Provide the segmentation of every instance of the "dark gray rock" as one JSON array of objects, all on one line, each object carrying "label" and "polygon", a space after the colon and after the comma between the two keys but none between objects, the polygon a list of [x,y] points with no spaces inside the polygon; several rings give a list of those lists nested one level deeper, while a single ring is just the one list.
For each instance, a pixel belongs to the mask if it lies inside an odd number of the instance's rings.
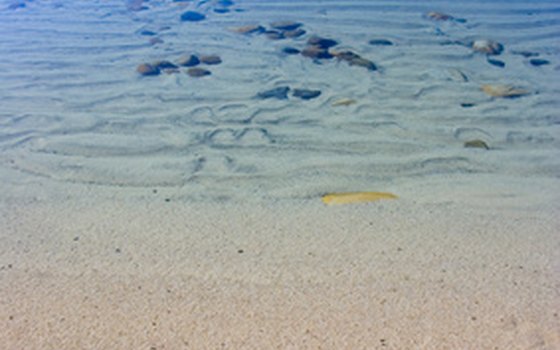
[{"label": "dark gray rock", "polygon": [[314,59],[332,59],[333,55],[326,49],[318,46],[308,46],[301,51],[301,54],[305,57],[311,58]]},{"label": "dark gray rock", "polygon": [[205,15],[194,11],[185,11],[181,16],[181,21],[194,22],[201,21],[205,19],[206,17]]},{"label": "dark gray rock", "polygon": [[187,74],[192,77],[202,77],[211,75],[211,72],[208,70],[201,68],[196,67],[194,68],[190,68],[187,70]]},{"label": "dark gray rock", "polygon": [[283,36],[287,38],[297,38],[302,36],[306,34],[306,32],[304,29],[300,28],[294,30],[284,31],[282,32]]},{"label": "dark gray rock", "polygon": [[321,95],[321,91],[319,90],[298,89],[297,89],[294,89],[293,94],[294,97],[297,97],[306,100],[312,99],[316,98]]},{"label": "dark gray rock", "polygon": [[394,45],[392,41],[385,39],[373,39],[369,41],[369,44],[375,46],[390,46]]},{"label": "dark gray rock", "polygon": [[324,49],[328,49],[331,47],[338,45],[338,42],[335,40],[321,37],[317,36],[312,36],[314,37],[309,38],[307,42],[308,45],[313,46],[320,47]]},{"label": "dark gray rock", "polygon": [[299,52],[301,51],[297,49],[292,47],[286,47],[282,49],[282,52],[288,54],[292,55],[301,53]]},{"label": "dark gray rock", "polygon": [[287,95],[290,90],[291,89],[287,86],[282,86],[275,88],[261,92],[260,91],[257,95],[258,98],[263,99],[275,98],[278,99],[287,99],[288,97]]},{"label": "dark gray rock", "polygon": [[492,59],[488,58],[487,61],[490,64],[500,68],[504,68],[506,66],[505,62],[501,61],[502,60]]},{"label": "dark gray rock", "polygon": [[268,30],[264,32],[264,33],[267,38],[273,40],[280,40],[285,39],[284,33],[280,31],[270,30]]},{"label": "dark gray rock", "polygon": [[270,23],[270,26],[275,29],[283,31],[289,31],[294,30],[302,26],[302,23],[291,21],[275,21],[277,22]]},{"label": "dark gray rock", "polygon": [[535,66],[539,66],[551,64],[549,63],[551,62],[545,59],[532,59],[529,61],[531,65]]},{"label": "dark gray rock", "polygon": [[184,55],[186,56],[181,56],[177,61],[178,66],[191,67],[198,65],[200,62],[199,58],[197,56],[193,55]]}]

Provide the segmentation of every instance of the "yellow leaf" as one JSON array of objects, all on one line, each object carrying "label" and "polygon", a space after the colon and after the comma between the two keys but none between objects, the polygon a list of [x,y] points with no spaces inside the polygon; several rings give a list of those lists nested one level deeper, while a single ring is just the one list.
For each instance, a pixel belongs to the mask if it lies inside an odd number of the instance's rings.
[{"label": "yellow leaf", "polygon": [[385,199],[395,199],[399,197],[391,193],[379,192],[342,192],[340,193],[334,193],[328,194],[323,196],[322,199],[325,204],[347,204],[351,203],[364,202],[375,201]]}]

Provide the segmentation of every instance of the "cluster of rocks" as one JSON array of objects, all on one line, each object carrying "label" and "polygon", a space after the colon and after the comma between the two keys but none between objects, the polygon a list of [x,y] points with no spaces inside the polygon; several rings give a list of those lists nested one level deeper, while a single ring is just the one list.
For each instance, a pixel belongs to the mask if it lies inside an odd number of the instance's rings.
[{"label": "cluster of rocks", "polygon": [[217,55],[201,55],[199,56],[191,54],[189,55],[182,56],[175,61],[175,63],[165,60],[158,61],[150,63],[145,63],[141,64],[136,68],[137,72],[143,76],[154,76],[158,75],[162,72],[169,74],[180,72],[180,67],[187,67],[186,73],[192,77],[202,77],[211,75],[211,71],[205,68],[197,67],[201,64],[210,65],[216,65],[222,63],[221,58]]},{"label": "cluster of rocks", "polygon": [[[335,58],[346,62],[352,66],[357,66],[365,68],[371,71],[377,70],[377,66],[371,61],[350,50],[345,50],[339,51],[333,48],[340,44],[336,40],[315,35],[313,35],[307,40],[305,48],[300,49],[291,46],[283,47],[282,52],[291,55],[298,55],[315,60],[327,60]],[[250,25],[232,28],[231,31],[241,34],[263,34],[268,38],[274,40],[280,40],[290,38],[297,38],[306,34],[306,31],[302,28],[303,24],[299,22],[287,21],[279,21],[271,23],[268,29],[261,25]],[[373,45],[384,45],[382,46],[394,45],[391,41],[383,39],[377,39],[370,42]]]},{"label": "cluster of rocks", "polygon": [[[499,68],[505,68],[506,63],[498,59],[490,57],[500,55],[504,50],[503,44],[489,39],[478,39],[476,40],[467,42],[457,41],[449,42],[452,44],[457,44],[471,48],[474,52],[484,54],[488,63]],[[454,21],[462,23],[466,23],[466,19],[458,19],[448,14],[437,12],[430,12],[426,14],[427,18],[438,21]],[[549,60],[537,58],[531,58],[528,62],[533,66],[538,67],[550,64]],[[540,54],[534,52],[520,51],[512,51],[511,54],[518,54],[523,56],[526,58],[537,56]]]},{"label": "cluster of rocks", "polygon": [[[193,11],[189,10],[181,14],[180,19],[183,22],[198,22],[206,19],[206,15],[197,11]],[[231,12],[231,8],[234,4],[234,2],[230,0],[219,0],[212,4],[217,6],[213,8],[213,12],[220,14],[228,13]],[[188,2],[183,0],[178,0],[180,1],[175,0],[175,2]],[[197,5],[201,5],[207,2],[202,1]],[[243,10],[237,9],[238,12]]]},{"label": "cluster of rocks", "polygon": [[293,96],[304,100],[308,100],[316,98],[320,96],[321,92],[320,90],[300,89],[292,89],[288,86],[281,86],[272,89],[263,91],[258,93],[256,97],[260,99],[269,99],[273,98],[282,100],[288,98],[288,94],[291,90]]}]

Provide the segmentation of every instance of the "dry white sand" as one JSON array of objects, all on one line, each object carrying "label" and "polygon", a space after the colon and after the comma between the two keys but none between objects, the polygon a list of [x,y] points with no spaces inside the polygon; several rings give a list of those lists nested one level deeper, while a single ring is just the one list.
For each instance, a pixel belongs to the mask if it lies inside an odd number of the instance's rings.
[{"label": "dry white sand", "polygon": [[557,349],[560,345],[559,289],[560,249],[558,206],[517,208],[506,206],[488,211],[486,207],[448,202],[420,203],[406,199],[348,206],[325,206],[317,200],[258,203],[188,204],[168,197],[164,190],[154,194],[146,191],[124,201],[116,191],[113,199],[99,200],[100,189],[93,187],[65,201],[48,201],[40,194],[34,199],[7,199],[2,202],[0,226],[0,339],[1,349],[370,349]]}]

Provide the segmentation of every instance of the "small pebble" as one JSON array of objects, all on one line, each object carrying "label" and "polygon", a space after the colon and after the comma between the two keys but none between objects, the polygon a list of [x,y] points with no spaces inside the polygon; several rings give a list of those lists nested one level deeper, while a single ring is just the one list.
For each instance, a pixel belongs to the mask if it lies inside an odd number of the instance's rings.
[{"label": "small pebble", "polygon": [[531,65],[539,67],[537,66],[539,66],[551,64],[549,63],[551,62],[545,59],[532,59],[529,61]]},{"label": "small pebble", "polygon": [[152,64],[155,67],[159,69],[176,69],[179,67],[169,61],[163,60],[161,61],[157,61]]},{"label": "small pebble", "polygon": [[432,11],[432,12],[427,13],[426,16],[431,19],[436,20],[445,21],[454,19],[454,17],[448,14],[443,13],[439,12]]},{"label": "small pebble", "polygon": [[472,103],[461,103],[461,105],[460,103],[461,107],[466,108],[470,108],[476,106],[476,104]]},{"label": "small pebble", "polygon": [[194,11],[185,11],[181,16],[181,21],[194,22],[201,21],[205,19],[206,17],[205,15]]},{"label": "small pebble", "polygon": [[369,43],[370,45],[379,46],[390,46],[394,45],[392,41],[385,39],[372,39],[374,40],[370,40]]},{"label": "small pebble", "polygon": [[283,32],[272,30],[268,30],[264,32],[264,33],[267,38],[273,40],[278,40],[285,39]]},{"label": "small pebble", "polygon": [[488,150],[490,149],[486,142],[483,141],[479,139],[474,139],[476,140],[471,140],[467,141],[464,143],[464,147],[469,148],[480,148]]},{"label": "small pebble", "polygon": [[301,51],[301,54],[305,57],[316,59],[332,59],[333,55],[326,49],[318,46],[308,46]]},{"label": "small pebble", "polygon": [[138,73],[144,76],[152,76],[159,75],[160,73],[160,69],[150,64],[146,63],[139,65],[136,70]]},{"label": "small pebble", "polygon": [[505,62],[504,62],[500,60],[492,59],[488,58],[487,61],[490,64],[498,67],[503,68],[506,66]]},{"label": "small pebble", "polygon": [[184,55],[186,56],[181,56],[177,61],[178,66],[191,67],[198,65],[200,62],[199,58],[197,56],[193,55]]},{"label": "small pebble", "polygon": [[157,37],[153,37],[152,39],[151,37],[149,41],[150,45],[154,45],[164,43],[164,40],[160,39],[162,38]]},{"label": "small pebble", "polygon": [[319,90],[298,89],[294,89],[293,94],[294,97],[297,97],[306,100],[313,99],[321,95],[321,91]]},{"label": "small pebble", "polygon": [[220,57],[216,55],[203,55],[205,56],[200,56],[200,62],[209,65],[216,65],[222,63],[222,61]]},{"label": "small pebble", "polygon": [[284,31],[289,31],[294,30],[302,26],[302,23],[290,21],[276,21],[278,22],[269,23],[272,28]]},{"label": "small pebble", "polygon": [[211,72],[208,70],[201,68],[196,67],[194,68],[190,68],[187,70],[187,74],[192,77],[202,77],[211,75]]},{"label": "small pebble", "polygon": [[257,97],[261,99],[267,99],[271,98],[282,99],[287,99],[288,97],[287,95],[290,90],[291,89],[287,86],[283,86],[257,93]]},{"label": "small pebble", "polygon": [[300,28],[298,28],[298,29],[286,31],[283,31],[283,36],[287,38],[297,38],[306,34],[306,31]]},{"label": "small pebble", "polygon": [[158,33],[148,30],[142,30],[140,33],[140,35],[147,36],[153,36],[157,34]]},{"label": "small pebble", "polygon": [[325,49],[338,45],[338,42],[332,39],[324,38],[318,36],[314,36],[310,38],[309,38],[307,42],[308,45]]},{"label": "small pebble", "polygon": [[301,53],[299,52],[301,51],[297,49],[292,47],[286,47],[282,49],[282,52],[292,55]]},{"label": "small pebble", "polygon": [[215,13],[222,14],[228,13],[231,11],[227,8],[217,8],[213,10]]},{"label": "small pebble", "polygon": [[503,45],[497,42],[491,40],[487,40],[483,39],[484,40],[477,40],[473,42],[471,46],[474,51],[480,52],[489,55],[498,55],[502,53],[503,51]]},{"label": "small pebble", "polygon": [[248,26],[244,26],[232,28],[230,30],[236,33],[243,34],[262,33],[265,31],[265,28],[259,25],[246,25]]},{"label": "small pebble", "polygon": [[225,7],[229,7],[234,5],[234,1],[230,0],[219,0],[218,3],[218,5]]}]

